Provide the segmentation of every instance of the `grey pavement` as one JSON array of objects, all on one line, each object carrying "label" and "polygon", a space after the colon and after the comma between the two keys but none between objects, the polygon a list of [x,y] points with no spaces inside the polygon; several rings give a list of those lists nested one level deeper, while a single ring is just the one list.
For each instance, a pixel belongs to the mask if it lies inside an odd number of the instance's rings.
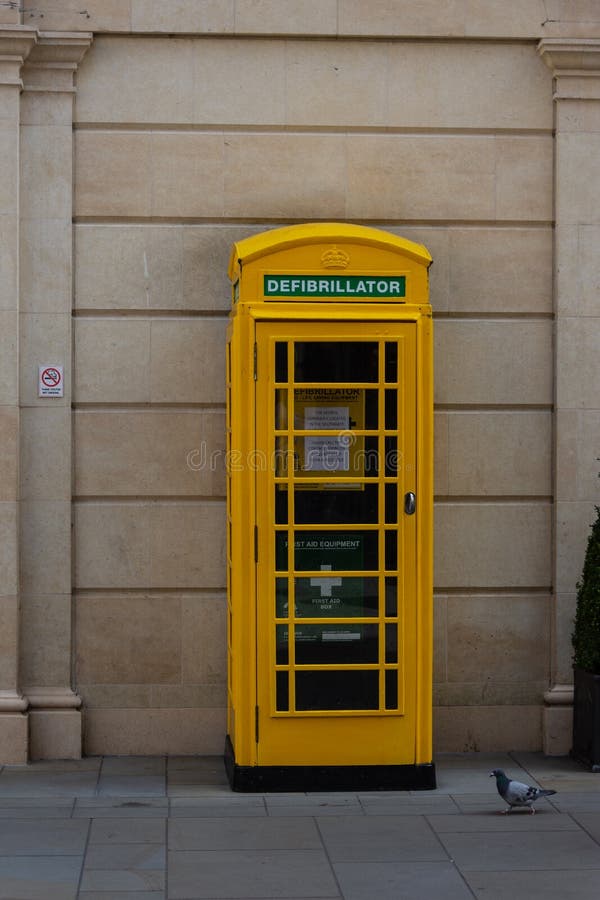
[{"label": "grey pavement", "polygon": [[[436,759],[438,789],[424,792],[380,792],[233,794],[227,785],[222,758],[215,757],[89,758],[79,761],[40,762],[0,769],[0,897],[12,900],[151,900],[310,900],[473,900],[596,900],[600,895],[600,777],[567,758],[546,758],[536,753],[486,754],[443,755]],[[537,815],[519,809],[506,816],[489,771],[501,766],[514,778],[557,790],[557,794],[536,804]]]}]

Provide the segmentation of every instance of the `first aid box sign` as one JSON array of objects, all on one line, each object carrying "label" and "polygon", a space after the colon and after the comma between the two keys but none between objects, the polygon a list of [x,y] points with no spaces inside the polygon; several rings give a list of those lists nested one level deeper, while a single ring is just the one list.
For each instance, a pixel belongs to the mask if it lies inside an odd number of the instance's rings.
[{"label": "first aid box sign", "polygon": [[64,385],[63,366],[53,365],[39,365],[38,394],[39,397],[64,397]]}]

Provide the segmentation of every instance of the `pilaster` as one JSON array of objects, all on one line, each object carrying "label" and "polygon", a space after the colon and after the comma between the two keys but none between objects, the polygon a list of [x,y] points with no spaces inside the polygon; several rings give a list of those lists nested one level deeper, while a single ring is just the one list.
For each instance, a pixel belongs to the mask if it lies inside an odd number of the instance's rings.
[{"label": "pilaster", "polygon": [[589,530],[599,496],[600,396],[600,298],[600,263],[597,249],[600,241],[600,39],[556,39],[541,40],[538,49],[554,76],[555,128],[555,417],[554,628],[552,686],[546,695],[544,747],[548,754],[567,753],[571,747],[570,718],[572,714],[572,656],[571,637],[577,581],[581,573]]},{"label": "pilaster", "polygon": [[[77,758],[81,756],[81,700],[72,690],[71,507],[71,351],[73,128],[74,74],[92,40],[91,34],[41,33],[23,68],[23,92],[21,98],[20,351],[21,449],[20,453],[21,555],[21,678],[29,702],[30,758]],[[38,397],[38,366],[61,366],[63,370],[63,396]]]},{"label": "pilaster", "polygon": [[19,666],[19,624],[20,614],[19,577],[19,445],[20,420],[19,401],[19,232],[20,196],[19,188],[20,146],[19,142],[21,77],[23,64],[37,42],[37,32],[32,29],[9,24],[0,26],[0,155],[3,163],[0,184],[0,763],[20,763],[26,761],[28,740],[27,702],[20,689]]}]

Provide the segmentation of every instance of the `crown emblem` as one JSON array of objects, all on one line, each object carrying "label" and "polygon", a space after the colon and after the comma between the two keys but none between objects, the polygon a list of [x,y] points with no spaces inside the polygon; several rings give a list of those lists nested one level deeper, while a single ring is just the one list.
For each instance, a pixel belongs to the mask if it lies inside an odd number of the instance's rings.
[{"label": "crown emblem", "polygon": [[337,246],[335,246],[325,251],[321,256],[321,262],[324,268],[333,268],[344,269],[349,265],[350,257],[345,252],[337,248]]}]

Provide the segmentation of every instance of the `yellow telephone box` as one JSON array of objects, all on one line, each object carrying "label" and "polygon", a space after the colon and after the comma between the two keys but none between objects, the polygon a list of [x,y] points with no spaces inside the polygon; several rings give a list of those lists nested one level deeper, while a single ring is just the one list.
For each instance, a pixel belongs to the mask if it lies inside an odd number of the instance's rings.
[{"label": "yellow telephone box", "polygon": [[231,786],[240,791],[290,790],[423,789],[435,787],[431,732],[432,630],[432,333],[427,271],[432,259],[424,247],[376,229],[336,223],[301,225],[269,231],[234,244],[230,261],[233,301],[227,344],[228,526],[228,732],[225,755]]}]

